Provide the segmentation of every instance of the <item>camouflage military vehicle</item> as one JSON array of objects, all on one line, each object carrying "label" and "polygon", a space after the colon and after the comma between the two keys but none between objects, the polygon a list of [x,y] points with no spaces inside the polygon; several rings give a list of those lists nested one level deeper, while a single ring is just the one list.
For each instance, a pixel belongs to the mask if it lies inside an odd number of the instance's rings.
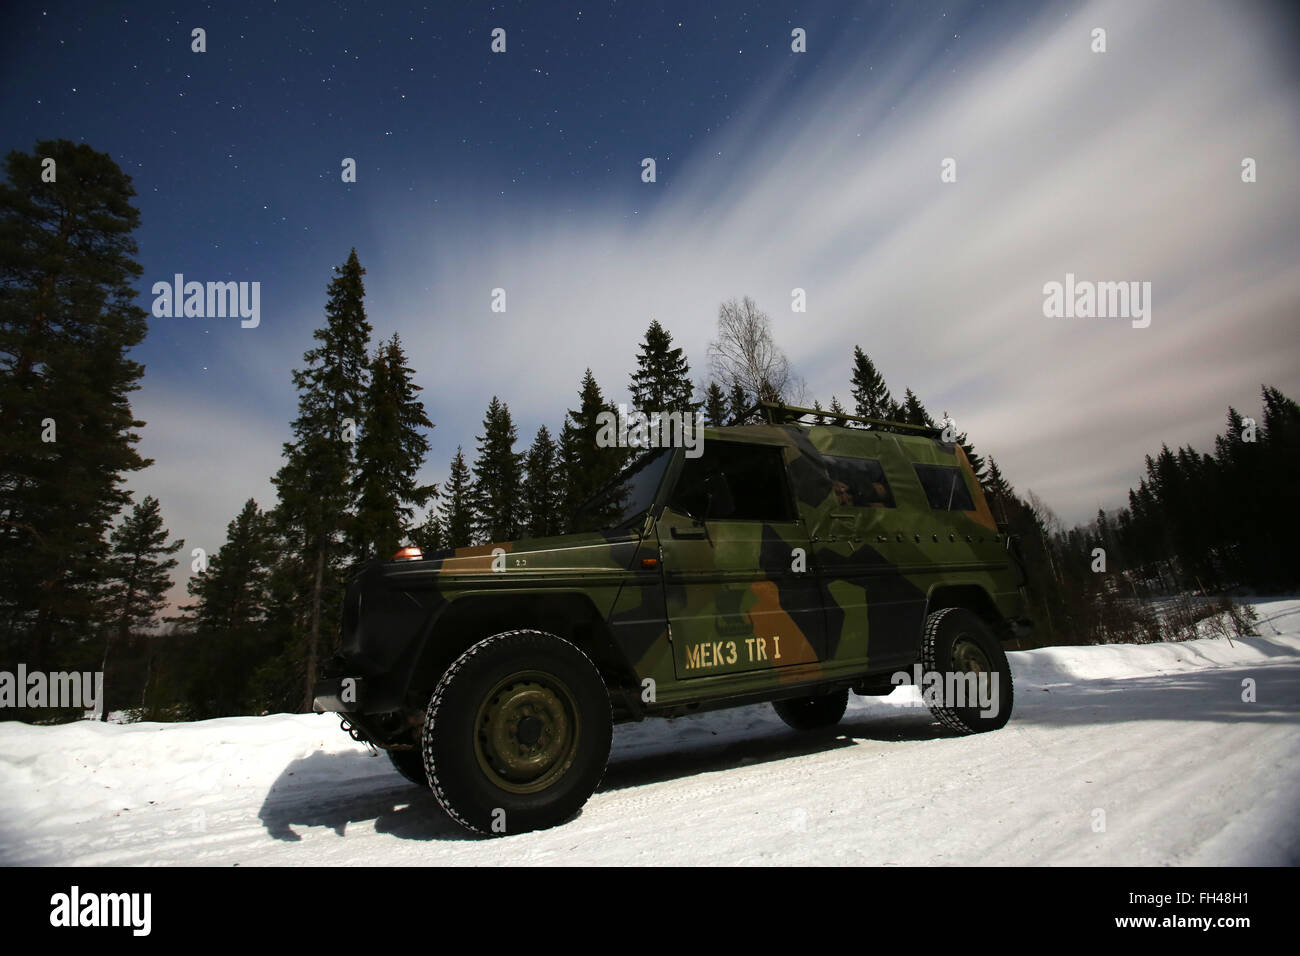
[{"label": "camouflage military vehicle", "polygon": [[[605,770],[614,723],[770,701],[784,722],[801,731],[830,727],[845,713],[848,694],[885,695],[899,683],[936,675],[923,697],[942,724],[961,734],[996,729],[1010,718],[1013,684],[1001,643],[1026,629],[1023,575],[960,446],[944,442],[939,431],[846,416],[839,425],[809,424],[809,411],[765,404],[766,424],[708,428],[694,457],[681,447],[646,451],[578,515],[597,530],[420,555],[414,548],[366,566],[347,587],[338,652],[326,663],[315,697],[316,710],[339,712],[352,735],[386,750],[400,773],[431,790],[450,817],[473,831],[502,834],[553,826],[574,814],[596,788]],[[983,701],[956,693],[967,676],[984,681]]]}]

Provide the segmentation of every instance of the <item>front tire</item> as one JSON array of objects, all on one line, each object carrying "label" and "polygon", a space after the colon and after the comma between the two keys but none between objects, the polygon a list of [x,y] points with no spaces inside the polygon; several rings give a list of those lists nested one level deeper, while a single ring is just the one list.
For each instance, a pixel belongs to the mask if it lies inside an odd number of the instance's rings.
[{"label": "front tire", "polygon": [[805,697],[774,701],[773,706],[778,716],[791,728],[802,731],[821,729],[835,725],[841,720],[846,710],[848,699],[848,690],[844,689],[824,695]]},{"label": "front tire", "polygon": [[612,737],[612,718],[609,698],[599,671],[583,651],[568,641],[540,631],[518,630],[495,635],[473,645],[448,668],[429,701],[422,736],[424,766],[433,795],[453,820],[474,832],[497,835],[549,828],[568,819],[585,804],[604,774]]},{"label": "front tire", "polygon": [[[1005,653],[982,619],[965,608],[952,607],[938,610],[929,615],[925,621],[922,645],[922,665],[926,677],[938,675],[941,690],[937,694],[922,687],[922,695],[934,716],[945,726],[961,734],[985,732],[1002,728],[1010,718],[1014,696],[1011,670]],[[965,675],[974,673],[977,691],[989,705],[981,708],[978,698],[973,706],[956,706],[970,701],[970,681]],[[951,676],[964,682],[961,695],[949,694]]]}]

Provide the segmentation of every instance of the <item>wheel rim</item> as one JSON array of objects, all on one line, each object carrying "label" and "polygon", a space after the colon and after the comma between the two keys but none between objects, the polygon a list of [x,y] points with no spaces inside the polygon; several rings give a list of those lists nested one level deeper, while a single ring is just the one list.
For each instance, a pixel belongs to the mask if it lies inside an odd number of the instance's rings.
[{"label": "wheel rim", "polygon": [[991,673],[993,668],[988,656],[980,646],[971,638],[961,634],[954,642],[952,652],[952,659],[954,670],[958,672]]},{"label": "wheel rim", "polygon": [[534,793],[548,788],[568,770],[576,753],[581,724],[573,694],[564,682],[553,675],[537,671],[521,671],[502,680],[484,697],[475,723],[475,753],[481,769],[495,785],[506,791],[519,794]]}]

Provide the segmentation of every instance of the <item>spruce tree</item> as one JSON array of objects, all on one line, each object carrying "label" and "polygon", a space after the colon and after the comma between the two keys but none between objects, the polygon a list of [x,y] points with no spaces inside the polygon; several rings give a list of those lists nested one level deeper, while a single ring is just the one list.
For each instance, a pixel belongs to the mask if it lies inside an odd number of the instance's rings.
[{"label": "spruce tree", "polygon": [[709,386],[705,391],[703,405],[706,425],[715,427],[726,425],[728,416],[728,408],[726,394],[716,381],[710,381]]},{"label": "spruce tree", "polygon": [[893,405],[893,400],[883,378],[867,355],[859,347],[855,345],[852,378],[852,394],[855,404],[855,415],[880,419],[887,418]]},{"label": "spruce tree", "polygon": [[589,367],[585,373],[579,393],[580,402],[578,410],[570,410],[561,433],[561,457],[564,487],[563,499],[566,522],[573,518],[578,506],[616,476],[627,460],[626,449],[615,447],[597,447],[597,439],[599,428],[598,417],[602,411],[611,411]]},{"label": "spruce tree", "polygon": [[250,498],[228,526],[225,544],[208,559],[206,569],[192,576],[186,588],[197,603],[188,607],[195,645],[194,664],[186,693],[189,719],[205,719],[262,711],[254,674],[282,649],[270,621],[277,603],[273,591],[273,571],[277,555],[277,541],[271,516],[261,511],[255,500]]},{"label": "spruce tree", "polygon": [[817,425],[824,425],[825,421],[824,410],[819,401],[814,399],[813,406],[813,410],[817,413],[813,417],[813,423]]},{"label": "spruce tree", "polygon": [[310,709],[317,672],[321,635],[329,632],[342,589],[340,561],[344,553],[342,538],[349,524],[355,431],[360,420],[368,381],[367,358],[371,328],[364,310],[363,270],[353,249],[343,267],[336,267],[327,291],[326,325],[312,333],[319,345],[304,353],[305,368],[293,372],[293,382],[299,393],[299,414],[292,424],[294,441],[284,445],[285,463],[273,480],[281,499],[277,511],[293,539],[306,595],[303,622],[305,650],[305,684],[304,709]]},{"label": "spruce tree", "polygon": [[835,395],[832,395],[831,403],[828,410],[829,414],[828,417],[831,424],[843,426],[847,424],[846,420],[841,416],[847,414],[846,410]]},{"label": "spruce tree", "polygon": [[356,444],[356,471],[352,486],[356,499],[356,518],[351,529],[354,559],[361,562],[371,557],[390,558],[409,534],[414,507],[424,507],[436,491],[436,486],[418,484],[417,476],[430,446],[424,432],[433,427],[417,394],[422,387],[415,385],[397,334],[381,345],[374,356],[359,439]]},{"label": "spruce tree", "polygon": [[990,456],[988,460],[987,478],[985,485],[988,495],[1010,501],[1015,495],[1014,489],[1003,475],[994,458]]},{"label": "spruce tree", "polygon": [[476,522],[472,478],[464,457],[462,449],[459,445],[450,465],[449,475],[442,489],[442,500],[438,510],[438,519],[443,535],[443,547],[452,549],[468,547],[472,541]]},{"label": "spruce tree", "polygon": [[446,537],[441,520],[435,508],[431,507],[427,513],[424,521],[410,531],[409,538],[413,545],[420,548],[425,557],[446,547],[445,541]]},{"label": "spruce tree", "polygon": [[637,370],[631,377],[630,389],[633,407],[648,414],[654,412],[672,412],[693,413],[701,404],[692,400],[694,388],[689,375],[689,366],[681,348],[673,348],[671,335],[654,319],[648,328],[637,358]]},{"label": "spruce tree", "polygon": [[897,409],[903,423],[919,426],[935,427],[935,423],[928,413],[919,399],[910,388],[906,388],[903,404]]},{"label": "spruce tree", "polygon": [[546,426],[541,425],[525,459],[526,474],[522,491],[524,531],[531,537],[543,537],[559,534],[563,531],[562,500],[563,489],[557,448]]},{"label": "spruce tree", "polygon": [[188,608],[195,630],[202,632],[233,631],[250,631],[261,626],[267,618],[271,602],[270,581],[275,555],[275,538],[271,517],[262,511],[255,500],[250,498],[227,527],[226,542],[208,559],[206,569],[194,574],[187,583],[187,591],[197,602]]},{"label": "spruce tree", "polygon": [[[1263,466],[1262,473],[1258,475],[1257,496],[1259,503],[1254,527],[1261,545],[1256,549],[1266,571],[1257,582],[1261,586],[1283,589],[1295,587],[1300,581],[1300,557],[1294,544],[1300,533],[1300,406],[1275,387],[1262,386],[1262,414],[1259,427],[1258,443]],[[1270,527],[1269,512],[1275,516],[1272,533],[1265,531]]]},{"label": "spruce tree", "polygon": [[[141,274],[133,232],[139,223],[131,180],[109,156],[66,140],[38,142],[32,155],[12,150],[5,159],[6,182],[0,185],[0,626],[26,635],[28,663],[48,667],[93,627],[108,547],[105,533],[130,496],[122,487],[126,475],[150,464],[134,450],[142,423],[133,417],[129,399],[144,371],[127,353],[146,336],[146,312],[136,305],[133,283]],[[54,182],[43,181],[46,158],[54,160]]]},{"label": "spruce tree", "polygon": [[747,424],[752,417],[749,412],[754,403],[750,395],[743,386],[737,383],[731,387],[727,399],[730,416],[730,424],[736,425]]},{"label": "spruce tree", "polygon": [[483,422],[484,434],[478,437],[478,454],[474,464],[474,497],[477,520],[475,531],[481,542],[511,541],[520,537],[523,514],[520,500],[523,454],[513,451],[518,436],[508,407],[493,395]]},{"label": "spruce tree", "polygon": [[[166,601],[166,594],[171,585],[170,571],[179,563],[173,555],[184,546],[183,538],[167,543],[169,532],[164,526],[158,500],[147,495],[110,535],[111,548],[108,560],[109,575],[104,597],[107,616],[102,671],[106,672],[112,646],[127,642],[133,628],[148,628],[158,624],[157,618]],[[106,699],[100,701],[102,720],[106,720],[109,710]]]},{"label": "spruce tree", "polygon": [[301,705],[306,662],[304,647],[311,604],[302,597],[310,593],[313,585],[312,568],[302,560],[302,535],[287,519],[280,504],[263,512],[270,529],[272,559],[268,584],[269,595],[265,622],[258,630],[258,641],[269,657],[248,677],[251,713],[291,712]]}]

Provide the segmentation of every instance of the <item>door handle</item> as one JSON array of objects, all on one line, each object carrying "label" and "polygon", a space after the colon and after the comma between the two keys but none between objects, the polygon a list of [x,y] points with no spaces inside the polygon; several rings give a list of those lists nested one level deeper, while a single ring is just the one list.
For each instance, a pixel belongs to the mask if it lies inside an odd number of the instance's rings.
[{"label": "door handle", "polygon": [[705,529],[693,530],[684,530],[675,526],[670,529],[671,536],[676,539],[704,539],[707,533]]}]

